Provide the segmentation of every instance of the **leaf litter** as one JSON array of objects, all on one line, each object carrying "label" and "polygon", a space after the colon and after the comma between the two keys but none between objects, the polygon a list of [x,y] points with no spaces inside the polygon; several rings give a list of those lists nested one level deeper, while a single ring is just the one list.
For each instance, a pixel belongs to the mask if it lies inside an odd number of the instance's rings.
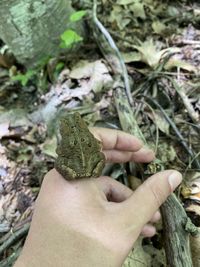
[{"label": "leaf litter", "polygon": [[[190,2],[141,0],[119,0],[112,3],[108,1],[103,1],[103,5],[99,12],[100,21],[104,24],[115,40],[116,44],[124,58],[129,75],[134,101],[134,111],[137,115],[137,122],[149,145],[157,152],[157,156],[163,163],[165,168],[177,169],[184,174],[184,182],[180,191],[180,198],[194,224],[200,220],[199,181],[200,169],[193,163],[200,160],[200,144],[199,140],[200,122],[200,82],[199,78],[200,54],[200,33],[198,26],[200,19],[200,4],[196,1]],[[89,41],[90,52],[84,45],[75,60],[60,62],[61,70],[58,74],[54,68],[44,69],[42,78],[39,74],[35,80],[31,78],[23,85],[18,81],[12,81],[12,73],[18,71],[14,61],[8,58],[1,48],[0,57],[0,191],[0,244],[6,242],[10,237],[9,233],[25,226],[31,219],[35,201],[44,175],[53,165],[55,157],[56,139],[56,126],[60,116],[66,112],[79,111],[90,126],[97,125],[118,129],[120,127],[113,98],[113,91],[114,77],[108,64],[98,49],[94,48]],[[138,243],[137,248],[140,252],[139,260],[131,253],[123,266],[166,266],[163,244],[160,240],[162,229],[158,224],[156,237],[144,239]],[[113,165],[108,168],[108,174],[124,183],[125,173]],[[187,144],[192,149],[194,157],[190,156],[179,141],[179,136],[172,126],[173,123]],[[21,239],[17,239],[1,256],[1,263],[5,261],[6,257],[12,254],[12,247],[17,244],[21,245]],[[137,179],[127,173],[130,185],[132,180]],[[162,109],[171,120],[166,119]],[[46,82],[42,85],[42,80]],[[139,175],[136,171],[135,176]]]}]

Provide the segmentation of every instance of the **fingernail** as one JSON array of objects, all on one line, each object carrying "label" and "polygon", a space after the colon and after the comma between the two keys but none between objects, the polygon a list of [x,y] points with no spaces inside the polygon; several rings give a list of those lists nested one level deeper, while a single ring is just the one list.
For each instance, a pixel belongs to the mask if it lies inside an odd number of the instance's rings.
[{"label": "fingernail", "polygon": [[172,191],[174,191],[177,186],[181,183],[182,179],[182,175],[178,172],[173,172],[169,175],[168,180]]}]

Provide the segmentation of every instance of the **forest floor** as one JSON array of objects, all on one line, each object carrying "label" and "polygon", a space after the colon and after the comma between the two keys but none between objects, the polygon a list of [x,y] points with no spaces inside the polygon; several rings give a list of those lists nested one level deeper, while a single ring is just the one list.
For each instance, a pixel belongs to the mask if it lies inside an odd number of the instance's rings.
[{"label": "forest floor", "polygon": [[[6,54],[7,48],[2,42],[0,51],[0,202],[0,266],[11,266],[20,252],[30,223],[34,205],[44,174],[53,167],[56,156],[57,135],[56,130],[59,117],[68,112],[78,111],[89,125],[121,129],[113,97],[114,85],[114,76],[111,68],[98,46],[98,42],[90,37],[80,43],[81,49],[72,57],[66,57],[51,58],[41,67],[36,70],[26,69],[18,63],[13,63]],[[98,9],[98,18],[113,38],[126,65],[129,77],[133,102],[133,109],[138,125],[149,145],[156,153],[164,168],[176,169],[183,173],[184,182],[179,193],[179,198],[195,225],[200,227],[200,118],[200,2],[192,1],[118,0],[114,1],[104,1],[103,6]],[[128,257],[124,266],[138,266],[157,267],[166,266],[164,250],[162,239],[162,226],[160,222],[157,226],[157,234],[152,238],[139,239],[137,261],[133,253]],[[125,176],[124,166],[117,164],[112,166],[107,174],[133,188],[135,176],[141,179],[141,174],[137,171],[131,176],[128,168]],[[87,20],[87,13],[83,19]]]}]

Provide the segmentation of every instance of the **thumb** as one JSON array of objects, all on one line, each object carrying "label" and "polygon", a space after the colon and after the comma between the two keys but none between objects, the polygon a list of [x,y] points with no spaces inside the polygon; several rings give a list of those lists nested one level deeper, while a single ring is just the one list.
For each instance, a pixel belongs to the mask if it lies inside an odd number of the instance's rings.
[{"label": "thumb", "polygon": [[166,199],[175,189],[180,183],[182,179],[182,175],[179,172],[171,170],[160,172],[152,176],[145,181],[128,199],[121,203],[121,213],[123,213],[121,217],[125,221],[121,222],[123,223],[139,233],[145,224],[150,221],[153,214],[158,210],[160,206]]}]

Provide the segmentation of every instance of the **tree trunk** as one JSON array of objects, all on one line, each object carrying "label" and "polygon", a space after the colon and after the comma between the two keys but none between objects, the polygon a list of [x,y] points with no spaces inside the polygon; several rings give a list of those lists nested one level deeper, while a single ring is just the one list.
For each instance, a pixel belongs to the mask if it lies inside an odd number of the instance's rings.
[{"label": "tree trunk", "polygon": [[40,62],[45,56],[54,56],[59,53],[60,35],[67,29],[74,29],[79,34],[83,36],[83,28],[81,23],[74,23],[72,26],[69,21],[69,17],[74,11],[69,0],[38,0],[34,1],[30,0],[0,0],[0,37],[9,47],[14,54],[18,61],[27,66],[33,66]]}]

